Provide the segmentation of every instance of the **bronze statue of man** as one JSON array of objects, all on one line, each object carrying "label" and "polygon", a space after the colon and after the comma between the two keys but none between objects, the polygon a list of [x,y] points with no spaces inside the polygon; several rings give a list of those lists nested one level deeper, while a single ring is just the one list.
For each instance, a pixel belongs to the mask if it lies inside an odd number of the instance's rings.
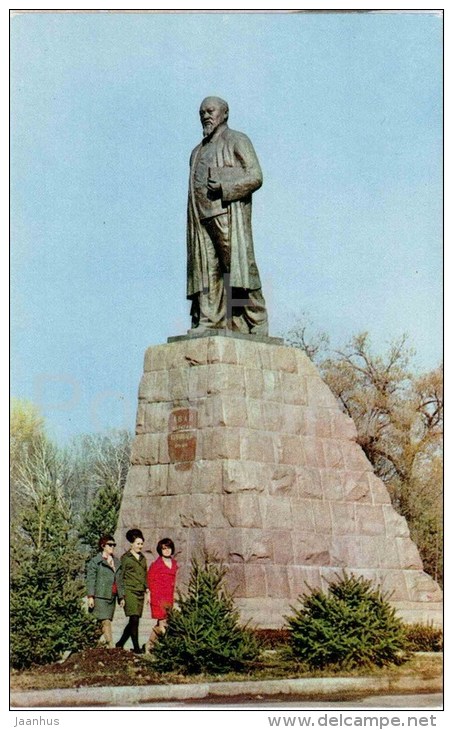
[{"label": "bronze statue of man", "polygon": [[252,193],[262,186],[262,172],[254,149],[247,135],[228,128],[228,103],[217,97],[208,97],[201,103],[200,118],[203,129],[203,139],[192,152],[190,162],[187,239],[188,257],[187,297],[191,300],[192,329],[196,333],[212,329],[226,328],[249,334],[268,335],[268,322],[265,302],[261,289],[261,283],[254,255],[251,220],[252,206]]}]

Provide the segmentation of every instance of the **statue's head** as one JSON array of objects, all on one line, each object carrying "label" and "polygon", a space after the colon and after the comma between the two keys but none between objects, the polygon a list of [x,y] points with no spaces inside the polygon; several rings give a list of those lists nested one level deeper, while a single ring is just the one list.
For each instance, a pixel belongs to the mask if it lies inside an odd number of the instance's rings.
[{"label": "statue's head", "polygon": [[201,104],[199,113],[203,129],[203,134],[205,137],[213,133],[219,125],[227,121],[229,112],[228,103],[219,97],[211,96],[204,99]]}]

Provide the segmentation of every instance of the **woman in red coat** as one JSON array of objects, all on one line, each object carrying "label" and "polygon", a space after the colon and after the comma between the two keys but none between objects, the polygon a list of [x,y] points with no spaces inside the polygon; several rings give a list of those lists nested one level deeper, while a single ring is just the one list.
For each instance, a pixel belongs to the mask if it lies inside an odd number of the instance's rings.
[{"label": "woman in red coat", "polygon": [[167,623],[167,609],[173,606],[177,570],[179,566],[173,557],[175,550],[174,542],[169,538],[164,538],[158,542],[156,549],[159,556],[151,565],[148,571],[147,577],[150,594],[150,598],[151,616],[157,620],[146,647],[147,652],[151,649],[152,645],[160,635],[165,634]]}]

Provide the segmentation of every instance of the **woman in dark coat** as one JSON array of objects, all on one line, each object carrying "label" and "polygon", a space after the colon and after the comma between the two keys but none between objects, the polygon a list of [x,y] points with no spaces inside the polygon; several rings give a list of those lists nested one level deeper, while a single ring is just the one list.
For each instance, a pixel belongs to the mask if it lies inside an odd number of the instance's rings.
[{"label": "woman in dark coat", "polygon": [[161,635],[165,633],[167,624],[167,609],[173,607],[176,577],[179,566],[173,557],[175,550],[174,542],[169,538],[164,538],[158,542],[156,550],[159,556],[151,565],[148,572],[148,585],[150,592],[150,598],[151,614],[157,621],[146,647],[149,652],[155,640]]},{"label": "woman in dark coat", "polygon": [[116,647],[123,648],[128,639],[131,638],[134,653],[144,653],[139,644],[139,621],[142,614],[145,597],[148,593],[147,578],[147,562],[142,553],[144,538],[142,532],[138,529],[131,529],[126,533],[126,537],[131,546],[129,550],[123,554],[121,560],[125,597],[124,611],[129,620]]},{"label": "woman in dark coat", "polygon": [[115,541],[111,535],[103,535],[99,541],[100,552],[90,560],[87,566],[87,573],[86,577],[88,608],[102,624],[103,635],[108,648],[113,648],[112,623],[116,601],[124,607],[124,591],[121,566],[119,559],[114,556]]}]

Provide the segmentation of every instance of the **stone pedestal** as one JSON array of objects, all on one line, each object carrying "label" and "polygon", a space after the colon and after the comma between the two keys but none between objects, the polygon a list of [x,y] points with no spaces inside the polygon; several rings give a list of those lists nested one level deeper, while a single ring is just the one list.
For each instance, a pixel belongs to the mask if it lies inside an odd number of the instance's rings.
[{"label": "stone pedestal", "polygon": [[117,529],[118,555],[128,547],[124,536],[127,529],[140,526],[146,538],[146,559],[154,560],[157,541],[166,535],[174,540],[181,569],[178,584],[183,588],[188,579],[191,557],[206,550],[222,559],[228,569],[228,580],[243,618],[261,627],[280,628],[291,604],[311,587],[321,587],[344,570],[370,578],[391,594],[391,601],[405,620],[441,623],[441,590],[423,570],[418,550],[410,538],[406,520],[393,509],[387,490],[356,442],[356,426],[342,411],[312,362],[302,352],[271,339],[227,336],[182,337],[147,350],[140,388],[135,441]]}]

